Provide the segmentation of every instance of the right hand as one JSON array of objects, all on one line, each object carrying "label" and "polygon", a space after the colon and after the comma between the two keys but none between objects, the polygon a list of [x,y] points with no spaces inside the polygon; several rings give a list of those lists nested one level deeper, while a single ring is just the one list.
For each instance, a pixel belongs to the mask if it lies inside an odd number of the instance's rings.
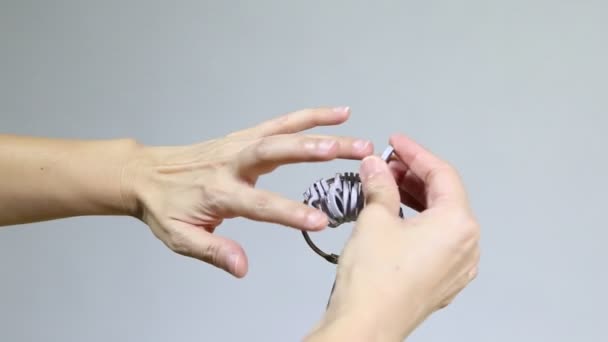
[{"label": "right hand", "polygon": [[[407,337],[413,329],[434,312],[448,305],[463,288],[476,277],[479,257],[479,227],[471,211],[463,185],[455,169],[403,135],[395,135],[390,139],[397,158],[388,165],[378,157],[367,157],[360,166],[366,205],[359,217],[352,235],[340,258],[335,288],[325,319],[320,326],[344,323],[361,330],[359,335],[368,335],[369,341],[376,337],[383,341],[400,341]],[[418,215],[404,220],[398,217],[400,199],[405,203],[421,211]]]}]

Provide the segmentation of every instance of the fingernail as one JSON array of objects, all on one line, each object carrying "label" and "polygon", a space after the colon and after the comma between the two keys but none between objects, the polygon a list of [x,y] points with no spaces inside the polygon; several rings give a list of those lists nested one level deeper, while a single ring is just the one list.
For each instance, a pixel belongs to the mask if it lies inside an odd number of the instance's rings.
[{"label": "fingernail", "polygon": [[370,156],[363,159],[360,172],[363,180],[366,180],[375,175],[381,172],[386,165],[384,165],[383,161],[378,158],[379,157],[374,156]]},{"label": "fingernail", "polygon": [[229,268],[226,270],[233,274],[236,274],[238,269],[238,265],[240,257],[241,256],[237,253],[231,253],[228,258],[228,263],[227,267]]},{"label": "fingernail", "polygon": [[346,106],[340,106],[342,107],[337,107],[333,108],[333,111],[337,113],[345,113],[350,111],[350,107]]},{"label": "fingernail", "polygon": [[366,149],[369,146],[370,142],[365,140],[356,140],[353,144],[354,149],[358,151],[362,151]]},{"label": "fingernail", "polygon": [[318,148],[321,152],[326,152],[333,148],[336,143],[335,141],[331,140],[324,140],[319,143]]},{"label": "fingernail", "polygon": [[308,227],[313,228],[315,228],[322,224],[324,219],[324,215],[318,211],[314,211],[307,215],[307,223]]}]

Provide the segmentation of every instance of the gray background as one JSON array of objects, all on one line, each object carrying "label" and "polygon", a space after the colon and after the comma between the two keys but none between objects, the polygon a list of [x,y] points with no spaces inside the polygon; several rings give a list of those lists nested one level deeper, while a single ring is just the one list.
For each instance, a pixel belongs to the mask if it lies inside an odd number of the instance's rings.
[{"label": "gray background", "polygon": [[[458,166],[466,181],[483,230],[481,271],[478,279],[449,307],[433,316],[411,337],[411,341],[605,341],[606,275],[605,222],[607,121],[608,31],[606,2],[598,1],[356,1],[0,1],[0,132],[72,138],[134,137],[144,143],[170,145],[189,143],[215,137],[296,109],[325,105],[351,105],[353,118],[343,126],[316,131],[372,138],[379,154],[391,133],[405,132]],[[308,249],[297,230],[236,219],[226,222],[218,232],[239,240],[250,257],[250,274],[240,281],[202,263],[173,254],[135,220],[112,217],[86,217],[0,229],[0,341],[297,341],[321,318],[335,270]],[[312,180],[359,167],[357,162],[337,161],[331,163],[287,166],[262,179],[259,185],[298,200]],[[313,235],[322,247],[340,249],[351,228]]]}]

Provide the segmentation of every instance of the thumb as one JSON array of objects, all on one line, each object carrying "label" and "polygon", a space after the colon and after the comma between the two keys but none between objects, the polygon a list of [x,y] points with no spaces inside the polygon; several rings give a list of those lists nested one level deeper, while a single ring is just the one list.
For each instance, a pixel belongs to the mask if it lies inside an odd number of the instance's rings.
[{"label": "thumb", "polygon": [[247,257],[243,249],[237,242],[208,232],[201,228],[184,223],[180,223],[172,229],[166,242],[170,249],[179,254],[200,260],[224,270],[229,273],[238,278],[242,278],[246,275],[248,268],[248,262]]},{"label": "thumb", "polygon": [[365,196],[366,206],[373,205],[381,206],[391,213],[398,213],[400,208],[400,197],[398,188],[395,180],[386,162],[376,156],[369,156],[363,160],[360,168],[360,172],[364,196]]}]

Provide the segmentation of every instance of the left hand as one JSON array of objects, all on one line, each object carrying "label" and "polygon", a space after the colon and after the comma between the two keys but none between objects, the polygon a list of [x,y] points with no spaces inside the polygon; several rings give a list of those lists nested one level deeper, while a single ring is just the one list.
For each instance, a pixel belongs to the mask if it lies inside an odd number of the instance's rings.
[{"label": "left hand", "polygon": [[322,212],[301,203],[255,187],[257,180],[261,175],[270,173],[281,165],[290,163],[328,161],[336,158],[349,159],[361,159],[373,153],[373,145],[369,142],[347,137],[296,134],[305,130],[319,126],[337,125],[346,121],[349,115],[348,108],[304,110],[291,113],[223,137],[188,146],[170,147],[144,147],[138,157],[129,165],[125,180],[127,194],[132,194],[137,204],[135,215],[148,225],[154,234],[176,253],[202,260],[226,271],[239,278],[246,275],[248,268],[247,257],[242,247],[235,241],[213,234],[224,219],[238,217],[279,224],[303,230],[321,230],[328,224],[327,217]]}]

